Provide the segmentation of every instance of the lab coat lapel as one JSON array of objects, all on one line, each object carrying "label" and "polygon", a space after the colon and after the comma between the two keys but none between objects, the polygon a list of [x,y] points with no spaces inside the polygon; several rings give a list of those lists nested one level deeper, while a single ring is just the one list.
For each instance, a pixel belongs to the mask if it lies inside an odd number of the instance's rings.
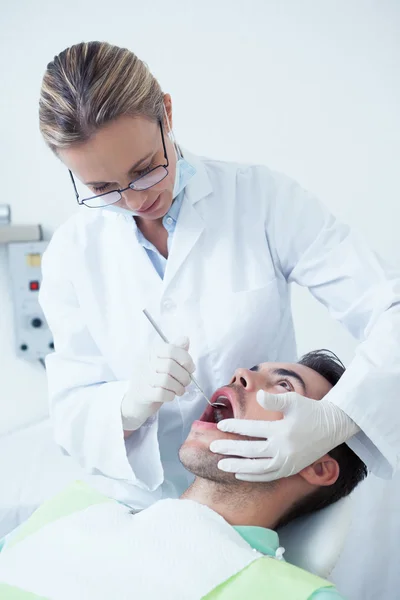
[{"label": "lab coat lapel", "polygon": [[159,276],[144,248],[137,241],[135,229],[135,223],[120,217],[115,224],[116,226],[114,238],[116,246],[115,262],[117,265],[119,281],[123,282],[124,299],[129,298],[129,302],[124,303],[128,312],[132,311],[136,312],[146,308],[151,309],[159,305],[159,301],[162,291],[162,280]]},{"label": "lab coat lapel", "polygon": [[200,202],[212,193],[212,186],[205,168],[201,160],[188,152],[184,151],[184,156],[186,160],[196,168],[196,173],[185,189],[185,196],[181,207],[170,253],[168,258],[164,281],[164,290],[168,287],[178,273],[187,258],[194,248],[204,230],[205,225],[199,210]]},{"label": "lab coat lapel", "polygon": [[188,256],[196,244],[202,233],[204,228],[203,220],[191,203],[187,202],[185,197],[182,205],[170,252],[167,263],[164,280],[164,284],[165,288],[172,282]]}]

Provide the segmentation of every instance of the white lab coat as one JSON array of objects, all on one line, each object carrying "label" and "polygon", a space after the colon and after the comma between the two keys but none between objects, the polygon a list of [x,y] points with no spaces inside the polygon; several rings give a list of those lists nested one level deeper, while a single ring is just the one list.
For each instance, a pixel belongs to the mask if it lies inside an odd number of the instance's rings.
[{"label": "white lab coat", "polygon": [[83,209],[57,230],[43,259],[43,281],[40,300],[54,337],[56,352],[47,358],[51,410],[57,443],[96,477],[99,489],[139,509],[162,497],[178,495],[192,479],[177,460],[178,449],[188,433],[193,420],[203,412],[205,400],[192,390],[169,404],[124,442],[120,411],[121,400],[132,377],[139,376],[143,364],[157,338],[141,310],[147,308],[170,340],[184,334],[189,336],[198,379],[207,394],[229,381],[236,367],[250,367],[262,361],[295,361],[296,349],[290,302],[289,282],[305,285],[360,342],[356,357],[338,385],[329,393],[329,399],[339,405],[363,430],[352,442],[352,446],[374,472],[387,477],[398,464],[400,453],[400,282],[347,226],[339,223],[322,205],[291,180],[264,167],[236,165],[204,159],[185,153],[198,172],[187,186],[163,281],[158,275],[135,234],[135,221],[127,216],[100,210]]}]

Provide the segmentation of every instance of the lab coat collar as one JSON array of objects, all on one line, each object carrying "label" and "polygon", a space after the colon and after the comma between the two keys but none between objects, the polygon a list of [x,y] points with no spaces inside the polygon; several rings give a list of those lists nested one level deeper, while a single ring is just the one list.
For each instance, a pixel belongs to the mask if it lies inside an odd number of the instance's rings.
[{"label": "lab coat collar", "polygon": [[200,238],[204,230],[205,226],[203,219],[195,204],[208,196],[212,193],[212,187],[210,179],[206,169],[200,157],[196,156],[185,150],[181,151],[185,159],[196,169],[196,173],[184,189],[184,199],[181,207],[172,245],[169,256],[164,277],[164,291],[168,288],[171,283]]}]

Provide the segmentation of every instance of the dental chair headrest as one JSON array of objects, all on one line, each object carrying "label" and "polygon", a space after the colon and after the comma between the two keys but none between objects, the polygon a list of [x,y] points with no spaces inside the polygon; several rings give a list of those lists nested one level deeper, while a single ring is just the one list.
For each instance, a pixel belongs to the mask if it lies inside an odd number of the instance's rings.
[{"label": "dental chair headrest", "polygon": [[285,548],[284,557],[286,561],[324,578],[328,577],[335,565],[343,548],[350,526],[352,514],[351,499],[347,497],[318,512],[295,520],[278,531],[281,545]]}]

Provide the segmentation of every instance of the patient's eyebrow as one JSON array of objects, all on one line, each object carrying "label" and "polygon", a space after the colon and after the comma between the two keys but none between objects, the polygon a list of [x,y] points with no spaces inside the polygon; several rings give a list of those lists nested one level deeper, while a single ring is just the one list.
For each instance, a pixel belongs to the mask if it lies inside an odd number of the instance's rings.
[{"label": "patient's eyebrow", "polygon": [[307,390],[306,385],[302,377],[296,372],[290,369],[282,368],[277,368],[272,371],[272,374],[283,377],[287,377],[295,379],[301,386],[305,395],[307,395]]}]

